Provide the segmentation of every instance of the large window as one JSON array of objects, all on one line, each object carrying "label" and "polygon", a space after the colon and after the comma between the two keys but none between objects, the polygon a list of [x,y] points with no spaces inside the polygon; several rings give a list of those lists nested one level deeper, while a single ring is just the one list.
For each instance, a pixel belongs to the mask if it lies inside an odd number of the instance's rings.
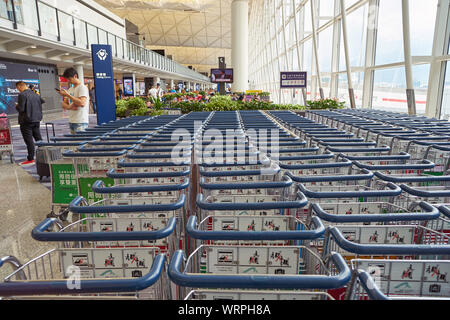
[{"label": "large window", "polygon": [[[413,84],[415,92],[417,114],[429,112],[428,116],[441,113],[443,117],[450,118],[450,99],[449,52],[447,47],[443,50],[448,41],[435,36],[436,29],[443,36],[442,30],[450,30],[450,14],[447,0],[409,0],[410,28],[403,28],[403,0],[345,0],[347,28],[348,49],[356,106],[361,107],[403,112],[407,112],[405,55],[404,48],[404,31],[410,32],[411,46]],[[320,71],[320,80],[326,97],[336,98],[350,105],[343,33],[340,11],[341,0],[313,0],[314,4],[311,11],[312,0],[279,0],[274,1],[252,1],[250,14],[251,36],[249,45],[252,50],[250,73],[252,89],[269,89],[276,102],[292,100],[286,92],[279,93],[279,65],[284,70],[296,71],[300,69],[308,72],[307,94],[309,99],[319,97],[318,77],[316,67],[316,57],[313,49],[312,20],[313,12],[317,27],[318,62]],[[270,3],[271,12],[264,11],[264,3]],[[445,77],[436,76],[441,70],[445,73]],[[436,96],[437,92],[444,94],[442,98]],[[430,69],[434,70],[430,78]],[[427,99],[430,91],[431,98]]]}]

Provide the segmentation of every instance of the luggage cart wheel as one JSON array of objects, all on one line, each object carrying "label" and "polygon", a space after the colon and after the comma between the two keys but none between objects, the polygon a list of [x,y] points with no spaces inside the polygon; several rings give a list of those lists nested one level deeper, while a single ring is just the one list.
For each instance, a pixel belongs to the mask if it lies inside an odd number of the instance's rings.
[{"label": "luggage cart wheel", "polygon": [[12,153],[10,156],[10,161],[12,165],[14,162],[14,156]]},{"label": "luggage cart wheel", "polygon": [[59,213],[58,217],[61,221],[66,222],[68,217],[69,211],[68,209],[61,209],[60,213]]},{"label": "luggage cart wheel", "polygon": [[54,212],[53,210],[47,215],[47,219],[48,217],[49,219],[57,217]]}]

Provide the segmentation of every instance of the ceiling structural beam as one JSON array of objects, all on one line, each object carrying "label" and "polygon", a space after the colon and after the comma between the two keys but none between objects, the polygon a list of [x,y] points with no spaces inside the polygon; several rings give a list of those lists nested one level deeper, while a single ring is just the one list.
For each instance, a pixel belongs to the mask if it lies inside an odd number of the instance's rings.
[{"label": "ceiling structural beam", "polygon": [[26,49],[33,47],[33,44],[23,42],[19,41],[14,41],[7,43],[5,46],[6,51],[9,52],[14,53],[21,50]]}]

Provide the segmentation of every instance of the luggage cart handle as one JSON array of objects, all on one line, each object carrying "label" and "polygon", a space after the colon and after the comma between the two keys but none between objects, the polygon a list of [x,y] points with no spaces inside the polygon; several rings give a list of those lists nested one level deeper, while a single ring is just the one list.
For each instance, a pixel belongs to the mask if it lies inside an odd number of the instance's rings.
[{"label": "luggage cart handle", "polygon": [[450,218],[450,209],[447,205],[443,205],[439,207],[439,211],[445,216],[448,218]]},{"label": "luggage cart handle", "polygon": [[450,245],[427,245],[429,244],[422,245],[418,244],[404,245],[384,245],[386,244],[377,245],[359,244],[348,241],[337,227],[329,227],[327,231],[340,248],[354,254],[365,255],[386,255],[390,254],[395,255],[446,255],[450,254]]},{"label": "luggage cart handle", "polygon": [[402,189],[398,186],[392,183],[388,183],[386,186],[391,190],[381,190],[359,191],[354,191],[332,192],[317,192],[308,190],[303,184],[298,184],[299,190],[303,193],[309,198],[321,199],[330,198],[352,198],[369,197],[367,198],[374,197],[394,197],[399,195],[402,193]]},{"label": "luggage cart handle", "polygon": [[405,152],[402,152],[398,155],[393,155],[373,156],[351,156],[341,153],[337,156],[340,158],[349,159],[347,160],[354,161],[394,161],[399,160],[397,161],[406,160],[410,160],[411,156],[411,155]]},{"label": "luggage cart handle", "polygon": [[343,159],[343,161],[339,162],[326,163],[306,164],[294,165],[280,164],[280,168],[287,170],[299,170],[316,169],[337,168],[351,167],[353,163],[349,160]]},{"label": "luggage cart handle", "polygon": [[148,288],[153,285],[159,280],[166,265],[166,259],[165,255],[161,254],[156,256],[151,269],[148,274],[140,278],[132,279],[119,279],[97,280],[81,279],[79,289],[70,289],[67,285],[67,280],[53,281],[31,281],[21,282],[17,281],[0,283],[0,296],[24,296],[47,295],[69,294],[70,295],[76,294],[97,293],[123,293],[127,292],[134,293]]},{"label": "luggage cart handle", "polygon": [[278,164],[274,164],[274,166],[268,167],[261,167],[261,169],[253,170],[246,170],[224,171],[206,171],[200,166],[199,169],[200,176],[205,177],[218,177],[241,176],[259,176],[264,175],[271,176],[276,175],[282,170]]},{"label": "luggage cart handle", "polygon": [[339,215],[334,214],[330,214],[324,210],[320,204],[315,203],[311,206],[314,213],[320,218],[328,222],[341,223],[353,223],[380,222],[409,221],[425,221],[437,219],[439,218],[440,214],[439,210],[430,204],[426,202],[419,202],[419,207],[425,212],[421,213],[402,213],[372,214],[355,214],[347,215],[343,214]]},{"label": "luggage cart handle", "polygon": [[387,175],[383,173],[379,172],[374,172],[374,175],[381,180],[394,183],[412,183],[416,182],[416,183],[439,182],[449,182],[450,180],[450,175],[440,176],[424,175],[426,176],[395,176]]},{"label": "luggage cart handle", "polygon": [[375,170],[421,170],[432,169],[436,166],[435,165],[434,163],[428,160],[424,160],[419,164],[409,164],[407,163],[403,164],[381,165],[366,165],[356,160],[352,162],[357,166],[357,167],[374,171]]},{"label": "luggage cart handle", "polygon": [[63,153],[63,156],[68,158],[95,157],[117,157],[124,156],[130,150],[123,150],[119,152],[92,152],[85,153],[81,152],[67,151]]},{"label": "luggage cart handle", "polygon": [[190,166],[191,163],[190,160],[187,162],[176,163],[174,162],[152,162],[132,163],[134,162],[128,163],[127,164],[126,159],[120,159],[118,163],[118,167],[121,168],[143,168],[162,167],[179,166],[177,167],[184,166]]},{"label": "luggage cart handle", "polygon": [[163,178],[180,177],[184,177],[189,176],[191,171],[190,168],[186,169],[185,171],[175,172],[157,172],[135,173],[119,173],[113,168],[108,171],[106,175],[110,178],[115,179],[132,179],[155,178]]},{"label": "luggage cart handle", "polygon": [[172,282],[183,287],[206,288],[237,289],[335,289],[344,287],[351,280],[351,272],[348,266],[340,254],[333,252],[330,257],[336,267],[339,274],[332,276],[310,275],[281,276],[261,275],[205,275],[187,274],[180,271],[184,258],[184,252],[180,250],[175,252],[173,257],[169,266],[169,276]]},{"label": "luggage cart handle", "polygon": [[362,174],[354,175],[345,175],[339,176],[341,175],[325,176],[316,176],[312,175],[310,176],[306,175],[300,176],[294,176],[290,171],[286,174],[295,182],[300,183],[323,182],[333,182],[354,181],[369,180],[373,178],[374,174],[370,171],[366,169],[361,169]]},{"label": "luggage cart handle", "polygon": [[90,153],[109,152],[119,152],[123,150],[127,150],[129,151],[134,149],[138,146],[136,144],[129,147],[119,147],[113,148],[115,147],[103,148],[87,148],[87,146],[91,143],[87,143],[89,144],[84,145],[77,150],[80,152],[87,153],[92,154]]},{"label": "luggage cart handle", "polygon": [[124,232],[46,232],[54,225],[56,218],[47,219],[37,226],[32,232],[33,239],[43,242],[75,241],[77,242],[92,241],[148,241],[157,240],[169,237],[174,232],[176,225],[177,219],[173,217],[168,220],[167,226],[160,230],[156,231]]},{"label": "luggage cart handle", "polygon": [[43,142],[39,141],[41,142],[36,142],[36,146],[39,147],[81,147],[87,144],[88,143],[87,141],[79,142],[63,142],[47,143]]},{"label": "luggage cart handle", "polygon": [[419,197],[428,198],[445,197],[449,197],[450,195],[450,190],[443,190],[429,191],[416,189],[404,184],[401,184],[400,187],[402,190],[411,195]]},{"label": "luggage cart handle", "polygon": [[96,181],[92,186],[92,191],[99,194],[112,194],[135,193],[145,193],[149,192],[170,191],[177,191],[184,190],[188,188],[190,184],[189,178],[186,178],[186,181],[182,183],[174,185],[156,185],[122,186],[106,187],[104,181],[100,180]]},{"label": "luggage cart handle", "polygon": [[257,241],[264,240],[268,241],[295,240],[314,240],[322,237],[325,232],[325,227],[319,218],[315,217],[312,218],[311,222],[314,229],[312,230],[301,231],[299,230],[295,231],[265,232],[231,231],[203,231],[198,229],[197,224],[197,216],[190,216],[186,229],[188,234],[192,238],[200,240],[219,240],[223,241],[228,240]]},{"label": "luggage cart handle", "polygon": [[184,207],[186,201],[186,197],[183,193],[176,203],[167,204],[151,205],[122,205],[116,206],[81,206],[82,203],[86,205],[87,201],[82,197],[78,197],[73,200],[69,205],[69,210],[74,213],[79,214],[91,214],[114,213],[132,213],[149,212],[153,212],[174,211]]},{"label": "luggage cart handle", "polygon": [[388,146],[385,146],[377,148],[338,148],[330,146],[327,146],[327,150],[338,153],[343,153],[350,152],[348,153],[357,152],[363,152],[367,153],[374,152],[388,152],[392,149]]},{"label": "luggage cart handle", "polygon": [[375,282],[372,277],[365,271],[360,269],[355,271],[359,280],[361,285],[371,300],[390,300],[387,296],[382,293],[382,292],[377,286]]},{"label": "luggage cart handle", "polygon": [[245,183],[241,182],[231,183],[206,183],[204,177],[201,178],[199,184],[202,189],[209,190],[232,190],[265,189],[276,189],[287,188],[293,185],[293,181],[289,176],[283,176],[283,181],[277,182],[259,182]]},{"label": "luggage cart handle", "polygon": [[273,202],[251,203],[211,203],[204,201],[204,194],[198,194],[196,201],[198,207],[204,210],[215,211],[215,210],[219,211],[252,210],[259,210],[294,209],[299,209],[304,207],[308,204],[308,200],[305,195],[298,191],[297,196],[295,201],[281,201]]}]

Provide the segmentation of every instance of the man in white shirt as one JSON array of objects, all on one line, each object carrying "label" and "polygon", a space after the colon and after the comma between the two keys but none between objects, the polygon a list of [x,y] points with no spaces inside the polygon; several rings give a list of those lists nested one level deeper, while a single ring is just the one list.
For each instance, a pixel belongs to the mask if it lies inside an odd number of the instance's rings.
[{"label": "man in white shirt", "polygon": [[90,102],[89,93],[89,89],[79,80],[77,71],[74,68],[70,68],[64,71],[63,77],[67,79],[70,85],[74,85],[68,91],[64,90],[60,91],[61,96],[65,98],[62,104],[62,108],[69,111],[69,121],[71,133],[74,134],[85,131],[89,125],[89,106]]},{"label": "man in white shirt", "polygon": [[161,99],[163,95],[163,92],[161,88],[159,82],[156,87],[152,87],[152,88],[149,92],[152,98],[153,97],[155,99]]}]

